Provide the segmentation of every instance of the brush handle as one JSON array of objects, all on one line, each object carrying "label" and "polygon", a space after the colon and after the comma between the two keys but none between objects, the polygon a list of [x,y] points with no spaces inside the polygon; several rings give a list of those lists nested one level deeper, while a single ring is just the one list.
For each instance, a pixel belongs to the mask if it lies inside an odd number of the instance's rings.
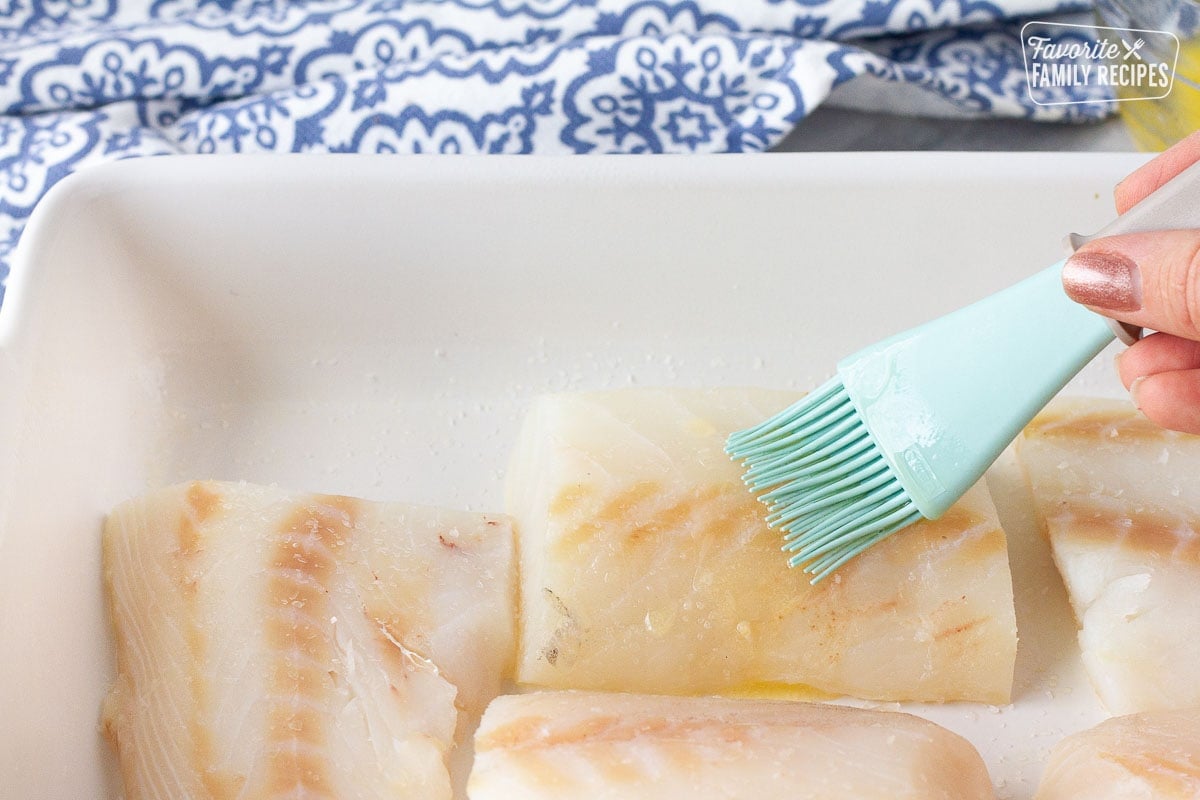
[{"label": "brush handle", "polygon": [[856,410],[921,515],[936,519],[970,488],[1038,411],[1086,364],[1114,338],[1106,320],[1070,300],[1061,289],[1062,261],[1050,268],[974,304],[862,350],[838,364],[838,373]]},{"label": "brush handle", "polygon": [[[1108,320],[1071,301],[1061,289],[1062,261],[1022,282],[960,310],[862,350],[838,364],[838,373],[857,412],[903,487],[923,516],[936,519],[968,490],[1045,404],[1118,334],[1127,344],[1137,340],[1141,329]],[[1072,249],[1096,238],[1158,230],[1200,228],[1200,166],[1197,162],[1094,234],[1068,236]]]},{"label": "brush handle", "polygon": [[1103,237],[1160,230],[1200,228],[1200,161],[1187,168],[1094,234],[1086,235],[1071,233],[1068,238],[1071,248],[1076,249],[1084,243]]},{"label": "brush handle", "polygon": [[[1070,233],[1066,239],[1072,251],[1093,240],[1105,237],[1162,230],[1200,228],[1200,162],[1192,165],[1140,201],[1097,232],[1089,235]],[[1131,344],[1141,338],[1142,328],[1113,320],[1109,323],[1118,337],[1127,344]]]}]

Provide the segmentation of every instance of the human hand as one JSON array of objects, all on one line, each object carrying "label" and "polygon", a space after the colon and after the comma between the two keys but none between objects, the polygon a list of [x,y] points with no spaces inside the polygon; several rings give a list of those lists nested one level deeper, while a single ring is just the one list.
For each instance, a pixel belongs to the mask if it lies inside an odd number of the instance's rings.
[{"label": "human hand", "polygon": [[[1067,261],[1063,271],[1063,285],[1069,297],[1098,313],[1157,331],[1128,348],[1117,359],[1118,374],[1139,409],[1151,420],[1164,427],[1191,433],[1200,433],[1200,229],[1109,236],[1086,243]],[[1122,213],[1192,164],[1200,160],[1200,130],[1187,137],[1128,176],[1114,191],[1118,212]]]}]

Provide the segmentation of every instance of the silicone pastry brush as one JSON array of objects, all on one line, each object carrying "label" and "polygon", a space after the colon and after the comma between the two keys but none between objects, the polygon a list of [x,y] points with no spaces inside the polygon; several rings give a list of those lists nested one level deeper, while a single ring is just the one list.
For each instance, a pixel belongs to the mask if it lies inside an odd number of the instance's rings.
[{"label": "silicone pastry brush", "polygon": [[[782,531],[790,566],[801,566],[817,583],[865,549],[922,518],[937,519],[971,487],[1044,405],[1116,335],[1129,344],[1142,332],[1108,320],[1069,300],[1061,287],[1061,261],[1026,280],[974,304],[873,345],[839,362],[834,378],[776,416],[730,436],[725,450],[747,467],[743,480],[768,508],[768,524]],[[1072,248],[1100,236],[1200,226],[1200,165],[1193,165],[1093,236],[1068,236]]]}]

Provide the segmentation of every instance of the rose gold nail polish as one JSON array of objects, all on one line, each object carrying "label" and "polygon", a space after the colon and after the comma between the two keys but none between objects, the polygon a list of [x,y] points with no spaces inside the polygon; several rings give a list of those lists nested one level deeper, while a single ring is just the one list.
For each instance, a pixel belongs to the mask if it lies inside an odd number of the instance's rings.
[{"label": "rose gold nail polish", "polygon": [[1133,311],[1141,308],[1140,272],[1135,262],[1120,254],[1103,252],[1083,252],[1074,254],[1066,262],[1061,273],[1065,292],[1072,299],[1082,304],[1111,311]]}]

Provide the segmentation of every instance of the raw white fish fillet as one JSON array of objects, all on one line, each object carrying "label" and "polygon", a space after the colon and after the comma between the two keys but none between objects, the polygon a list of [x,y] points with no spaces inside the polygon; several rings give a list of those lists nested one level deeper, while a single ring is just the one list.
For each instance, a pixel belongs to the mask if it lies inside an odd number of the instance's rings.
[{"label": "raw white fish fillet", "polygon": [[632,390],[544,396],[536,401],[524,425],[506,483],[507,507],[518,527],[522,613],[518,681],[551,687],[674,694],[773,692],[781,685],[812,687],[824,693],[882,700],[975,700],[1001,704],[1009,699],[1016,645],[1015,622],[1005,537],[985,486],[976,486],[938,522],[922,522],[887,539],[814,588],[805,574],[787,566],[780,533],[765,526],[765,509],[742,485],[740,468],[722,452],[727,433],[764,420],[799,397],[795,393],[752,389]]},{"label": "raw white fish fillet", "polygon": [[1052,752],[1035,800],[1194,800],[1200,796],[1200,708],[1187,710],[1148,712],[1109,719],[1091,729],[1069,736],[1056,745]]},{"label": "raw white fish fillet", "polygon": [[1017,448],[1080,627],[1079,637],[1084,665],[1104,705],[1114,714],[1200,705],[1200,438],[1163,430],[1139,415],[1128,402],[1073,399],[1056,401],[1028,427]]},{"label": "raw white fish fillet", "polygon": [[497,698],[486,711],[475,741],[476,759],[467,788],[471,800],[562,800],[567,797],[600,800],[982,800],[995,798],[988,773],[977,751],[965,739],[926,720],[903,713],[864,710],[824,704],[575,692],[545,692]]},{"label": "raw white fish fillet", "polygon": [[294,800],[452,797],[446,758],[458,737],[468,739],[474,720],[509,675],[513,653],[512,529],[506,518],[333,496],[290,494],[280,489],[236,483],[194,482],[154,492],[117,507],[104,530],[104,570],[116,638],[117,676],[104,706],[104,726],[118,753],[127,800],[206,798]]}]

